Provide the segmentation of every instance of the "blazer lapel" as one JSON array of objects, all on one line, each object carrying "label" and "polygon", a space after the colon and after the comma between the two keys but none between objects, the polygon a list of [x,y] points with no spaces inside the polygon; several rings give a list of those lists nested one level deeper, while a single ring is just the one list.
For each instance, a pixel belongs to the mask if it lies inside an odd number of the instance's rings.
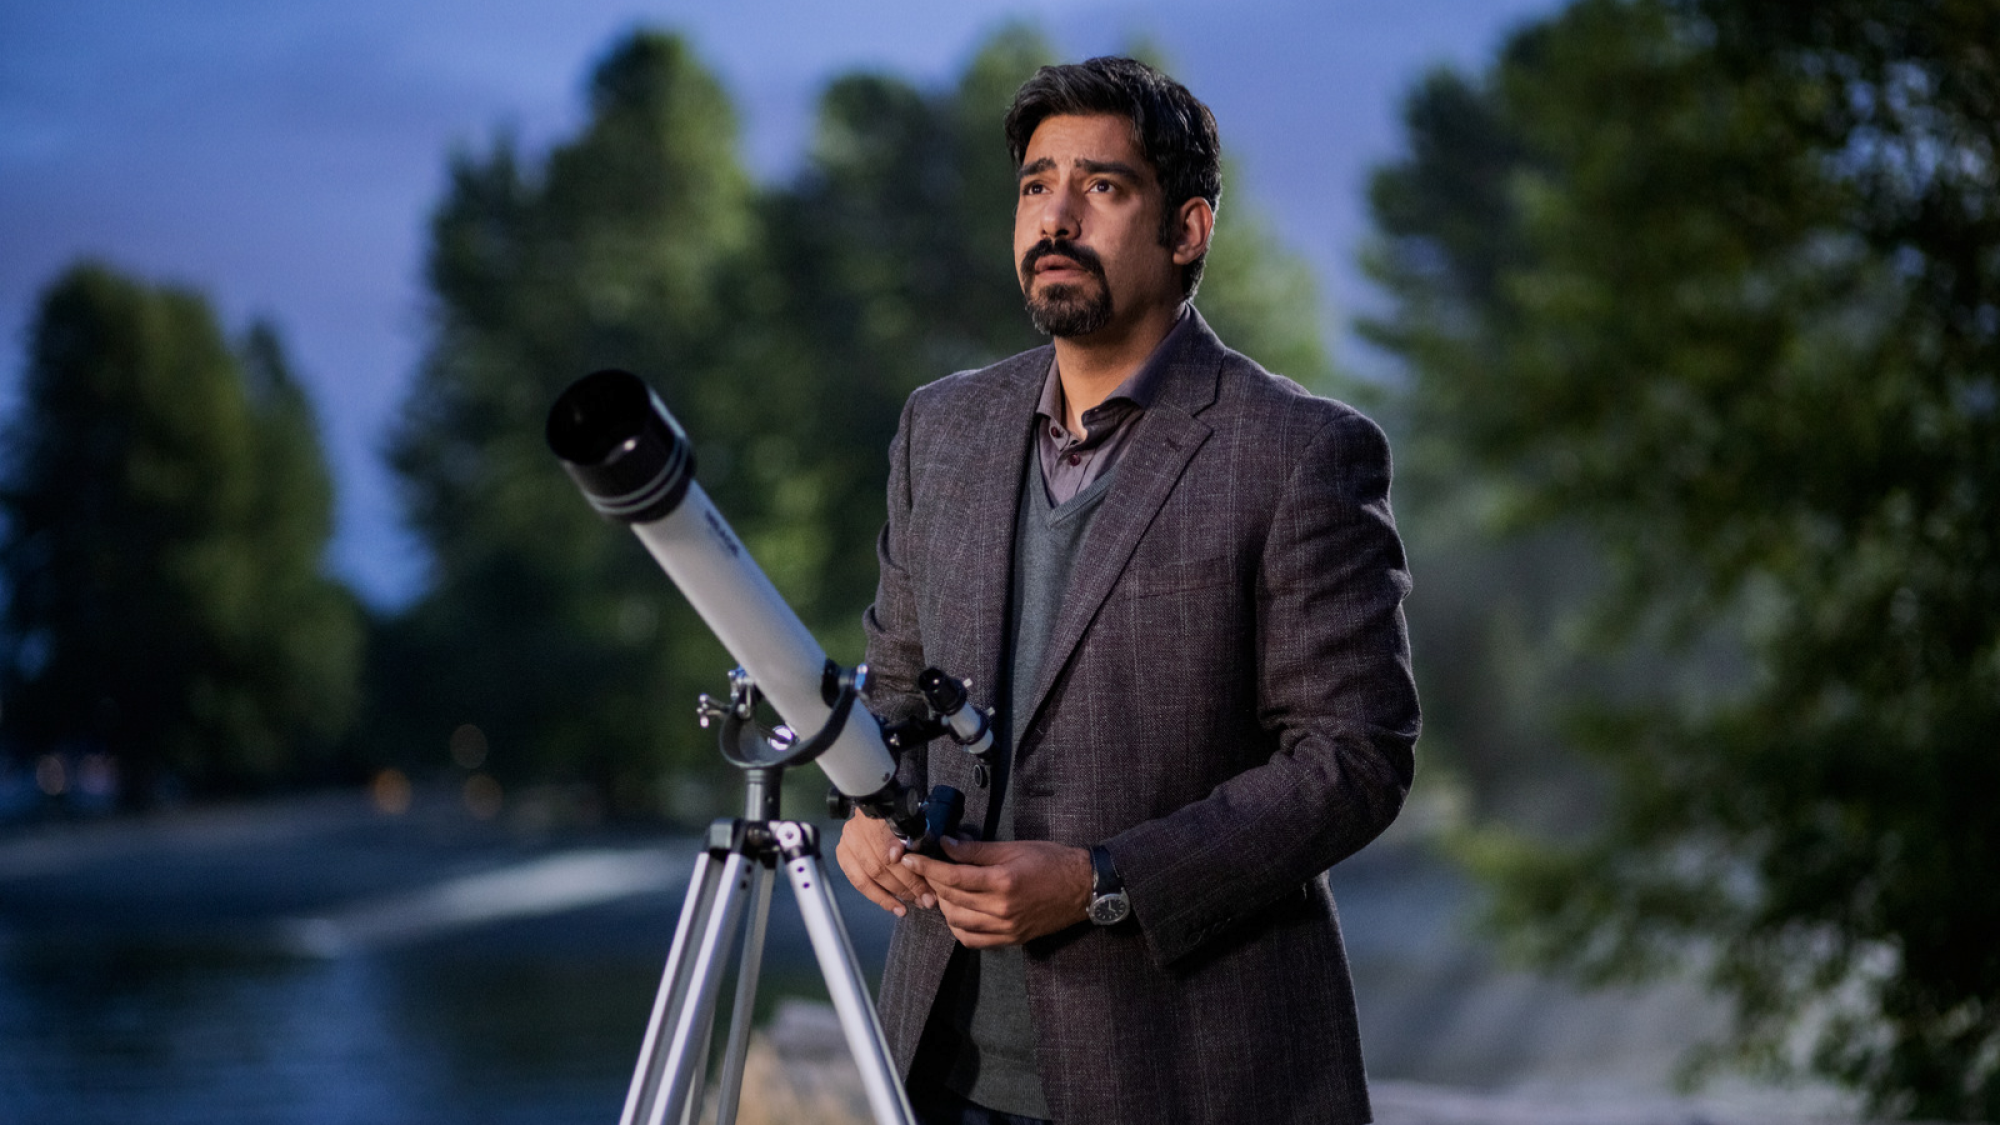
[{"label": "blazer lapel", "polygon": [[1054,681],[1125,568],[1141,538],[1174,489],[1191,458],[1212,431],[1194,416],[1215,400],[1225,350],[1196,312],[1190,311],[1196,322],[1168,363],[1167,375],[1153,404],[1146,408],[1113,472],[1116,476],[1090,529],[1038,673],[1027,716],[1018,717],[1013,729],[1024,732],[1031,729]]}]

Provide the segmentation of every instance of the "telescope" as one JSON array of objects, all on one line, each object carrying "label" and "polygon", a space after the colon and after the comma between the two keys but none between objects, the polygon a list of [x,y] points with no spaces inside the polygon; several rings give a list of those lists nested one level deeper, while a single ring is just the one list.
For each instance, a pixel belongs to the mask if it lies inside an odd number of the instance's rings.
[{"label": "telescope", "polygon": [[[593,508],[608,519],[628,525],[792,731],[824,731],[839,704],[841,668],[832,662],[756,563],[695,479],[695,457],[687,434],[642,379],[625,371],[610,369],[583,376],[555,401],[547,423],[547,442]],[[889,746],[908,747],[944,735],[982,760],[991,748],[990,715],[969,703],[961,682],[934,668],[919,676],[920,691],[930,705],[930,717],[886,731],[874,715],[856,706],[816,759],[835,789],[835,812],[855,808],[884,819],[915,849],[936,854],[935,840],[957,825],[936,822],[958,795],[949,790],[929,795],[905,791],[895,783],[896,756]],[[865,666],[857,669],[856,690],[865,678]]]},{"label": "telescope", "polygon": [[[695,457],[687,435],[644,381],[623,370],[601,370],[574,382],[553,404],[545,433],[550,446],[595,511],[630,528],[741,667],[733,674],[728,705],[701,697],[702,725],[721,718],[721,753],[745,772],[748,813],[713,823],[696,864],[621,1120],[622,1125],[670,1125],[687,1119],[700,1103],[725,949],[749,911],[716,1119],[724,1125],[734,1122],[775,866],[782,860],[877,1121],[901,1124],[913,1119],[826,878],[814,825],[779,818],[782,770],[816,760],[832,784],[830,810],[843,818],[856,810],[886,820],[909,849],[944,858],[938,842],[958,829],[964,795],[945,785],[923,793],[896,781],[897,752],[943,737],[982,759],[974,775],[985,784],[984,760],[992,748],[991,715],[969,702],[966,682],[929,667],[916,680],[929,714],[887,728],[858,702],[866,665],[848,671],[831,661],[761,570],[695,479]],[[754,710],[761,695],[790,729],[755,734]]]}]

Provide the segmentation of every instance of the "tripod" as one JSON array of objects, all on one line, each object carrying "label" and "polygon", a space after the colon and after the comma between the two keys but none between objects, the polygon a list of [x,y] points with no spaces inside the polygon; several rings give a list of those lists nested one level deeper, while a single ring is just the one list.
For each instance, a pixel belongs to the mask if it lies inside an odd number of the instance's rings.
[{"label": "tripod", "polygon": [[700,1111],[725,956],[748,912],[726,1049],[719,1078],[717,1125],[735,1125],[776,867],[783,862],[849,1048],[859,1068],[872,1113],[880,1125],[912,1125],[915,1118],[893,1063],[822,863],[817,830],[812,824],[780,819],[782,771],[812,760],[839,736],[858,694],[853,674],[840,674],[837,699],[823,730],[800,742],[781,729],[770,739],[756,730],[752,717],[757,695],[748,675],[739,669],[732,675],[730,700],[725,707],[702,695],[700,710],[702,726],[721,718],[722,755],[745,773],[746,816],[714,821],[696,862],[622,1115],[620,1125],[693,1125]]}]

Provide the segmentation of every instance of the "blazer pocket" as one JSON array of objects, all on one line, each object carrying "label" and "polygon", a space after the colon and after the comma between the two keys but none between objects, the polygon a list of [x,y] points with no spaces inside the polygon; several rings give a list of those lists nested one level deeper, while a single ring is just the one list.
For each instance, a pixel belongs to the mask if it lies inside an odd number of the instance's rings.
[{"label": "blazer pocket", "polygon": [[1236,579],[1231,560],[1226,554],[1196,559],[1178,559],[1164,563],[1151,563],[1135,560],[1121,576],[1115,592],[1131,598],[1154,597],[1232,585]]}]

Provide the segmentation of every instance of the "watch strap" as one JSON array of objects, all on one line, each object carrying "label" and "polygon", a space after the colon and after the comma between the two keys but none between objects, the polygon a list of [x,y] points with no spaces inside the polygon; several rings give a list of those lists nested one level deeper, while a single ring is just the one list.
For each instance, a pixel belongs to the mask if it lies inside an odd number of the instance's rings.
[{"label": "watch strap", "polygon": [[1092,893],[1094,897],[1121,892],[1124,888],[1108,851],[1103,845],[1094,845],[1089,848],[1093,877]]},{"label": "watch strap", "polygon": [[1107,849],[1099,845],[1089,849],[1092,867],[1093,888],[1088,910],[1089,920],[1099,926],[1116,925],[1126,920],[1131,914],[1131,905]]}]

